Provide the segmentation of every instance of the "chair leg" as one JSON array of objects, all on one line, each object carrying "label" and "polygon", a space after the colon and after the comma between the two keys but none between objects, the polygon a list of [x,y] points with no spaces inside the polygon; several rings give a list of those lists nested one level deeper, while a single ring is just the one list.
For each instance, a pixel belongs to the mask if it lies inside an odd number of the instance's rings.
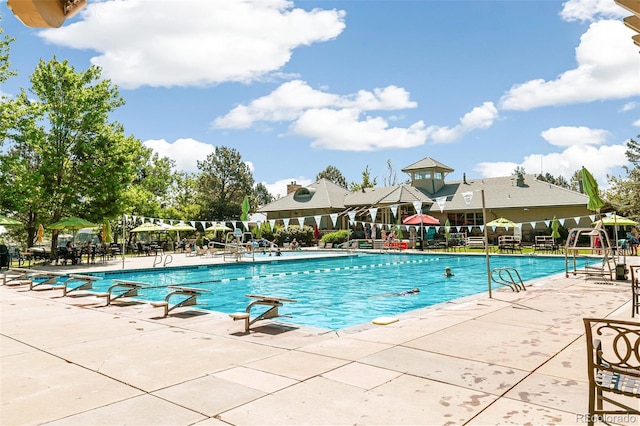
[{"label": "chair leg", "polygon": [[594,424],[595,410],[595,394],[596,390],[594,386],[590,384],[589,387],[589,392],[588,413],[588,426],[593,426]]}]

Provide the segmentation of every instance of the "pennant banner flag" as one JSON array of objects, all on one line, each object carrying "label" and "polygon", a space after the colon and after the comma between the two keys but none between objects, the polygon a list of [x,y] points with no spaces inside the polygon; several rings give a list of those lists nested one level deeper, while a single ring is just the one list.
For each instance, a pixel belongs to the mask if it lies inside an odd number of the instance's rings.
[{"label": "pennant banner flag", "polygon": [[446,197],[439,197],[435,199],[439,207],[441,213],[443,212],[445,205],[446,201]]},{"label": "pennant banner flag", "polygon": [[349,211],[348,214],[349,220],[351,225],[353,223],[355,219],[356,212],[354,211]]},{"label": "pennant banner flag", "polygon": [[391,206],[390,207],[390,208],[394,217],[394,219],[397,215],[398,205],[393,205]]},{"label": "pennant banner flag", "polygon": [[288,229],[290,220],[289,218],[287,218],[283,219],[283,220],[285,228],[286,229]]},{"label": "pennant banner flag", "polygon": [[369,213],[373,222],[375,222],[375,221],[377,214],[378,208],[376,207],[374,207],[369,209]]},{"label": "pennant banner flag", "polygon": [[413,204],[414,210],[415,208],[416,213],[421,213],[422,203],[421,201],[414,201]]},{"label": "pennant banner flag", "polygon": [[337,219],[338,217],[338,213],[332,213],[329,215],[332,221],[333,227],[334,229],[336,226]]}]

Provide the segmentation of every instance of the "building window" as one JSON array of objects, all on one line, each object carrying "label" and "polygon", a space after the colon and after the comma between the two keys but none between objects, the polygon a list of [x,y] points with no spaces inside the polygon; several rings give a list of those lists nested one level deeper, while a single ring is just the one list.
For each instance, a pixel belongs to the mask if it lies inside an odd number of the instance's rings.
[{"label": "building window", "polygon": [[431,177],[431,171],[420,171],[414,173],[414,180],[419,180],[430,179]]}]

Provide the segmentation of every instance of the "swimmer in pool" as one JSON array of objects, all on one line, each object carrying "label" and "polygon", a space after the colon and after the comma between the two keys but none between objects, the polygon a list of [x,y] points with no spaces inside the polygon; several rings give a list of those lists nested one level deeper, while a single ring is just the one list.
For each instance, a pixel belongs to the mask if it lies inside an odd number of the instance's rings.
[{"label": "swimmer in pool", "polygon": [[447,277],[451,277],[455,276],[451,271],[450,267],[446,267],[443,276]]},{"label": "swimmer in pool", "polygon": [[414,288],[414,289],[403,291],[396,293],[390,293],[372,296],[370,297],[382,297],[399,296],[403,296],[415,294],[419,293],[420,290],[418,288]]}]

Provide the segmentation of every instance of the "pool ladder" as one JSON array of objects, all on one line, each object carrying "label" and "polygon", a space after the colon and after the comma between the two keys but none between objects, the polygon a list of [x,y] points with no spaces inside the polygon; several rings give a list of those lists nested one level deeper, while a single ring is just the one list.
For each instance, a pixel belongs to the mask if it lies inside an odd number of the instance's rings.
[{"label": "pool ladder", "polygon": [[521,290],[525,291],[526,289],[518,271],[514,268],[508,267],[504,267],[500,268],[496,268],[491,271],[491,280],[496,283],[501,285],[506,286],[512,289],[512,291],[518,292]]},{"label": "pool ladder", "polygon": [[168,254],[164,256],[164,263],[163,260],[163,255],[161,254],[156,254],[156,255],[154,259],[153,266],[154,268],[159,265],[163,266],[163,267],[171,263],[173,259],[171,254]]}]

